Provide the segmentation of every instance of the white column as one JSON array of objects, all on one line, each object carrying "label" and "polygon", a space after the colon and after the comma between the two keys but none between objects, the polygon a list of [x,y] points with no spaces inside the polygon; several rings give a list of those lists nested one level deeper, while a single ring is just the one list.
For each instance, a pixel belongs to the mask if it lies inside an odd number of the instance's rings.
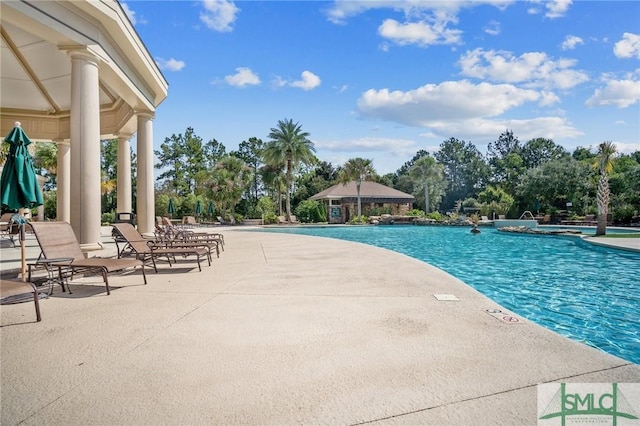
[{"label": "white column", "polygon": [[100,131],[99,90],[99,74],[98,67],[99,59],[86,50],[73,50],[68,53],[71,58],[72,65],[71,74],[71,104],[70,125],[71,147],[71,210],[70,214],[71,224],[80,243],[87,250],[100,248],[101,202]]},{"label": "white column", "polygon": [[71,195],[70,184],[71,180],[70,175],[70,146],[69,141],[54,141],[58,144],[57,163],[57,174],[56,178],[57,196],[57,216],[56,220],[61,221],[70,222],[70,215]]},{"label": "white column", "polygon": [[117,212],[132,212],[132,188],[131,157],[130,140],[132,135],[128,134],[119,134],[118,137],[117,162]]},{"label": "white column", "polygon": [[154,187],[153,142],[153,113],[145,111],[136,113],[137,117],[137,210],[136,208],[138,229],[142,233],[153,233],[155,228],[154,223],[155,210]]}]

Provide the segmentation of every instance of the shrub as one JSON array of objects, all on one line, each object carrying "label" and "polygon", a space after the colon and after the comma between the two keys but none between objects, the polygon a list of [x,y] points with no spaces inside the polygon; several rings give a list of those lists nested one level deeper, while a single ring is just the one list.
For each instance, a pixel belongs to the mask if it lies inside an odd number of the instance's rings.
[{"label": "shrub", "polygon": [[106,213],[102,213],[101,220],[102,225],[109,225],[115,222],[115,212],[108,212]]},{"label": "shrub", "polygon": [[359,216],[355,216],[349,221],[349,225],[350,224],[356,225],[367,224],[367,217],[363,215]]},{"label": "shrub", "polygon": [[423,217],[425,216],[425,212],[419,209],[412,209],[411,211],[407,212],[407,214],[408,216]]},{"label": "shrub", "polygon": [[264,224],[273,224],[278,223],[278,218],[276,214],[274,213],[265,213],[264,216]]},{"label": "shrub", "polygon": [[322,203],[314,200],[305,200],[300,203],[297,207],[295,211],[296,216],[299,221],[304,223],[317,222],[321,222],[326,221],[326,216],[322,214]]},{"label": "shrub", "polygon": [[444,216],[439,212],[435,211],[437,212],[431,212],[425,216],[428,218],[439,222],[440,222],[444,220]]}]

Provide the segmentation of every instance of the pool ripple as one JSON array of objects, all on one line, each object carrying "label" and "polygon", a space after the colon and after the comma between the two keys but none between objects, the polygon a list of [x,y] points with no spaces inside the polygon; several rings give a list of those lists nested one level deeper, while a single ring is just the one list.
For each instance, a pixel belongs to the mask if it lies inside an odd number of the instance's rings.
[{"label": "pool ripple", "polygon": [[483,229],[480,234],[472,235],[467,228],[448,227],[381,226],[377,227],[320,227],[316,228],[298,227],[278,231],[320,236],[360,242],[385,248],[417,258],[446,271],[512,311],[559,333],[633,362],[640,364],[640,287],[637,280],[640,275],[640,254],[626,252],[590,245],[575,237],[505,234],[492,229]]}]

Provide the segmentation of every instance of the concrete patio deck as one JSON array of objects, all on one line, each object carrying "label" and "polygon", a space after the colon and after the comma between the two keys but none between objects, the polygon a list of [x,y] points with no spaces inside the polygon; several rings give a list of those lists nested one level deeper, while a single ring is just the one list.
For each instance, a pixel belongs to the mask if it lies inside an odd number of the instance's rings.
[{"label": "concrete patio deck", "polygon": [[[33,304],[1,305],[0,351],[1,425],[87,425],[234,424],[267,425],[312,424],[429,424],[520,425],[537,423],[537,384],[548,382],[640,382],[640,366],[565,338],[528,321],[505,322],[485,310],[504,309],[452,276],[408,256],[360,244],[303,236],[252,232],[215,228],[225,233],[226,250],[200,273],[192,262],[170,268],[164,264],[157,275],[148,267],[148,285],[143,284],[141,273],[111,276],[112,295],[107,296],[97,275],[76,280],[70,295],[57,288],[51,297],[41,301],[43,321],[36,324]],[[1,248],[2,271],[15,267],[15,248]],[[38,250],[34,240],[29,240],[28,258],[36,259]],[[457,301],[437,300],[439,294],[456,295]],[[105,250],[113,252],[113,244],[105,237]]]}]

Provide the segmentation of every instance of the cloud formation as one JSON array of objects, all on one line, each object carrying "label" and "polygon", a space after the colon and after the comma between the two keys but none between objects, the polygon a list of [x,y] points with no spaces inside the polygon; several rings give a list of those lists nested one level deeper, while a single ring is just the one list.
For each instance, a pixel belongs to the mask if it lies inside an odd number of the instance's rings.
[{"label": "cloud formation", "polygon": [[625,108],[640,102],[640,78],[638,78],[639,70],[634,79],[630,78],[621,80],[611,79],[604,77],[604,86],[595,90],[594,94],[586,101],[586,105],[591,107],[598,106],[615,106],[620,109]]},{"label": "cloud formation", "polygon": [[272,82],[273,87],[278,88],[287,86],[302,89],[306,91],[312,90],[318,87],[321,83],[321,79],[317,75],[310,71],[306,70],[301,73],[301,80],[290,81],[280,76],[275,76]]},{"label": "cloud formation", "polygon": [[576,36],[570,35],[566,35],[565,39],[561,45],[562,50],[573,50],[579,44],[584,44],[584,42],[582,38]]},{"label": "cloud formation", "polygon": [[242,87],[258,85],[261,83],[259,76],[255,73],[248,67],[237,67],[235,74],[225,76],[224,81],[228,84],[232,86],[238,87]]},{"label": "cloud formation", "polygon": [[202,3],[204,9],[200,14],[200,20],[210,29],[220,32],[229,32],[233,30],[232,24],[234,23],[240,10],[234,3],[233,1],[225,0],[203,0]]},{"label": "cloud formation", "polygon": [[178,60],[171,58],[167,60],[160,58],[156,58],[156,62],[160,69],[170,71],[179,71],[183,69],[186,65],[184,61]]},{"label": "cloud formation", "polygon": [[405,91],[376,90],[372,89],[365,91],[358,100],[357,110],[363,117],[394,122],[409,126],[430,129],[433,134],[445,138],[454,135],[481,138],[492,136],[510,128],[524,137],[575,137],[581,133],[560,117],[535,117],[528,119],[513,119],[499,118],[515,108],[534,102],[544,106],[557,100],[554,95],[541,91],[520,88],[511,84],[493,84],[485,82],[475,84],[466,80],[460,81],[448,81],[437,84],[428,84],[413,90]]},{"label": "cloud formation", "polygon": [[563,59],[553,60],[544,52],[527,52],[515,57],[511,52],[488,50],[477,48],[462,55],[458,63],[461,68],[461,75],[495,82],[518,83],[528,84],[528,87],[543,87],[549,89],[569,89],[589,80],[588,74],[571,68],[577,63],[573,59]]},{"label": "cloud formation", "polygon": [[614,49],[614,53],[617,57],[622,58],[636,58],[640,59],[640,35],[631,33],[624,33],[622,39],[615,44]]}]

